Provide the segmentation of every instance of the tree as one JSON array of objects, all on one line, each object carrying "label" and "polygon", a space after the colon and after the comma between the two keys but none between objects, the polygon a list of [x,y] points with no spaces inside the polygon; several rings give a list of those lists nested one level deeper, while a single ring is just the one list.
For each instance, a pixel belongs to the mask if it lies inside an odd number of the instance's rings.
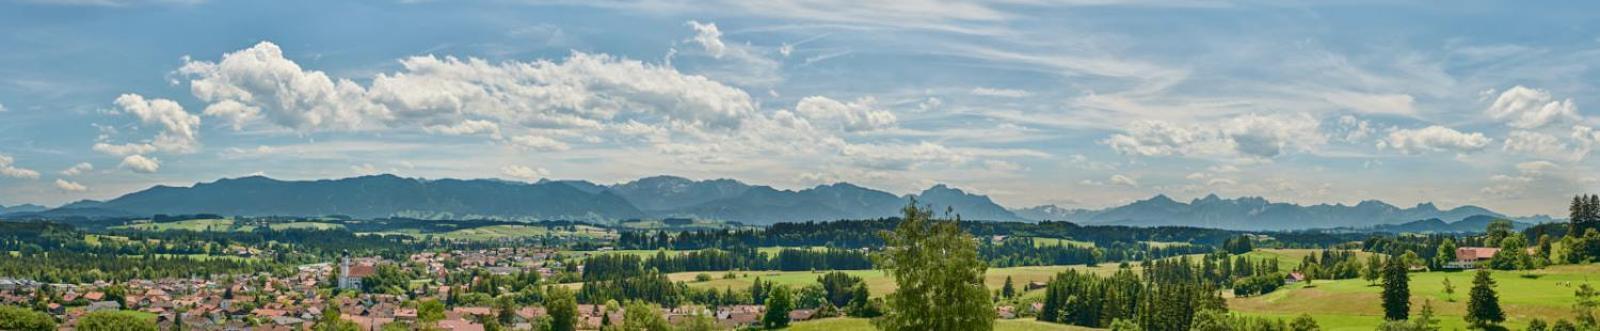
[{"label": "tree", "polygon": [[123,311],[96,311],[83,316],[78,319],[76,330],[85,331],[154,331],[158,330],[155,322]]},{"label": "tree", "polygon": [[833,305],[841,307],[847,306],[854,299],[853,296],[854,287],[862,282],[861,278],[853,276],[843,272],[835,271],[818,277],[818,281],[822,286],[826,293],[827,300]]},{"label": "tree", "polygon": [[1434,318],[1435,314],[1430,300],[1425,300],[1418,314],[1412,321],[1415,330],[1424,331],[1437,331],[1441,328],[1438,325],[1439,320]]},{"label": "tree", "polygon": [[1383,281],[1382,302],[1386,319],[1392,321],[1400,321],[1407,320],[1409,315],[1409,278],[1405,261],[1397,256],[1391,256],[1385,266],[1382,277]]},{"label": "tree", "polygon": [[445,318],[445,305],[441,302],[435,299],[430,299],[422,301],[418,304],[417,313],[417,318],[422,324],[431,325]]},{"label": "tree", "polygon": [[578,317],[576,297],[571,291],[559,286],[552,286],[548,291],[548,297],[546,303],[547,310],[551,317],[551,325],[550,330],[555,331],[575,331]]},{"label": "tree", "polygon": [[1448,301],[1454,302],[1453,294],[1455,290],[1454,286],[1449,277],[1445,277],[1442,281],[1443,289],[1445,294]]},{"label": "tree", "polygon": [[1319,324],[1308,314],[1301,314],[1291,322],[1289,331],[1321,331]]},{"label": "tree", "polygon": [[1598,291],[1588,283],[1579,284],[1578,288],[1575,292],[1574,315],[1579,325],[1583,326],[1587,329],[1593,329],[1598,324],[1595,312],[1595,308],[1600,307],[1600,300],[1596,300],[1600,297],[1600,291]]},{"label": "tree", "polygon": [[1369,256],[1362,274],[1363,278],[1371,285],[1376,284],[1376,282],[1381,276],[1383,268],[1383,264],[1381,256],[1377,254],[1373,254]]},{"label": "tree", "polygon": [[793,300],[787,286],[779,285],[772,287],[770,295],[766,301],[766,312],[762,319],[762,325],[768,329],[774,329],[787,327],[790,321],[788,314],[793,308]]},{"label": "tree", "polygon": [[1001,296],[1008,299],[1013,298],[1016,294],[1016,293],[1012,277],[1008,275],[1005,281],[1001,291]]},{"label": "tree", "polygon": [[56,330],[56,322],[52,317],[47,314],[20,307],[12,306],[0,306],[0,330],[37,331],[45,331]]},{"label": "tree", "polygon": [[903,210],[903,218],[893,231],[884,234],[886,247],[879,257],[877,265],[892,275],[899,289],[888,295],[887,311],[877,326],[888,331],[913,330],[992,330],[994,309],[983,280],[987,266],[978,256],[977,241],[958,226],[959,219],[944,221],[932,220],[931,212],[918,208],[914,199]]},{"label": "tree", "polygon": [[715,317],[708,313],[701,312],[701,313],[692,314],[689,319],[684,325],[680,326],[680,331],[715,331],[717,328]]},{"label": "tree", "polygon": [[846,308],[846,313],[851,316],[858,317],[871,318],[881,316],[882,312],[870,297],[869,291],[864,283],[858,283],[852,291],[851,299]]},{"label": "tree", "polygon": [[341,313],[335,304],[328,304],[324,309],[313,330],[318,331],[356,331],[360,330],[360,326],[353,322],[341,318]]},{"label": "tree", "polygon": [[1434,258],[1436,267],[1443,267],[1453,262],[1458,247],[1453,239],[1447,237],[1442,241],[1438,247],[1436,254]]},{"label": "tree", "polygon": [[1492,221],[1486,226],[1485,241],[1486,245],[1499,245],[1502,240],[1510,235],[1513,231],[1513,227],[1511,221],[1504,219],[1497,219]]},{"label": "tree", "polygon": [[629,331],[672,331],[671,326],[663,316],[659,308],[653,304],[638,300],[633,300],[627,304],[623,314],[623,319],[622,330]]},{"label": "tree", "polygon": [[1497,295],[1494,288],[1495,283],[1487,270],[1479,270],[1475,276],[1470,294],[1465,320],[1476,327],[1483,327],[1496,324],[1505,320],[1505,315],[1499,304]]}]

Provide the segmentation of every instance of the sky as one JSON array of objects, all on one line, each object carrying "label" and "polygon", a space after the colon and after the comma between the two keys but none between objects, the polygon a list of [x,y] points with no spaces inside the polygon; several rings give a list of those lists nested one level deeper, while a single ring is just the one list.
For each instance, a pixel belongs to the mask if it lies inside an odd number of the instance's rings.
[{"label": "sky", "polygon": [[1402,206],[1434,201],[1442,207],[1472,204],[1515,215],[1564,214],[1567,200],[1600,184],[1591,150],[1600,140],[1596,65],[1600,59],[1600,26],[1595,3],[1415,2],[1048,0],[476,1],[0,0],[0,205],[107,199],[155,185],[183,186],[252,174],[284,179],[327,179],[382,173],[421,178],[579,179],[611,184],[661,174],[699,179],[728,178],[792,190],[843,181],[904,195],[941,183],[990,196],[1005,206],[1107,207],[1163,194],[1182,199],[1214,194],[1310,204],[1382,200]]}]

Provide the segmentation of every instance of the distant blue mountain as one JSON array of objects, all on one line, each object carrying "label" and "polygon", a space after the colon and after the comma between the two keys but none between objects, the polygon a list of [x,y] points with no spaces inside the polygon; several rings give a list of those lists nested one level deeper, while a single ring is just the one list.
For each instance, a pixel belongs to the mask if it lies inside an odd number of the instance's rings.
[{"label": "distant blue mountain", "polygon": [[[790,191],[728,179],[695,180],[671,176],[654,176],[608,186],[580,180],[544,180],[532,183],[487,179],[424,179],[379,175],[327,180],[287,181],[258,176],[227,179],[185,187],[158,186],[105,201],[83,200],[45,211],[35,205],[0,209],[0,217],[121,217],[207,213],[244,216],[315,216],[342,215],[359,218],[406,217],[429,219],[491,218],[513,220],[548,220],[553,219],[607,221],[646,218],[697,218],[757,224],[893,217],[912,199],[942,215],[948,209],[966,220],[995,221],[1070,221],[1079,223],[1142,226],[1189,226],[1243,230],[1287,230],[1325,228],[1371,228],[1430,219],[1480,221],[1476,216],[1502,219],[1505,215],[1472,205],[1443,210],[1428,202],[1405,209],[1372,199],[1354,205],[1334,204],[1302,205],[1272,202],[1260,197],[1225,199],[1212,195],[1182,203],[1163,195],[1107,209],[1070,209],[1048,206],[1008,210],[985,196],[940,184],[914,194],[900,195],[841,182]],[[1419,228],[1446,231],[1475,224],[1455,222],[1442,227],[1432,223],[1413,224]],[[1524,219],[1538,224],[1542,219]]]},{"label": "distant blue mountain", "polygon": [[987,198],[938,184],[918,195],[901,196],[844,183],[825,185],[795,191],[748,184],[729,179],[695,180],[670,176],[656,176],[614,185],[602,185],[580,180],[547,180],[531,183],[486,179],[467,180],[402,178],[391,174],[327,180],[285,181],[259,176],[226,179],[184,187],[158,186],[105,201],[84,200],[46,211],[40,208],[2,213],[5,217],[124,217],[207,213],[244,216],[316,216],[341,215],[359,218],[408,217],[431,219],[489,218],[519,220],[563,219],[604,221],[644,218],[688,217],[767,225],[776,222],[875,218],[896,216],[911,197],[919,197],[921,203],[938,208],[952,207],[966,219],[1012,221],[1024,220]]},{"label": "distant blue mountain", "polygon": [[0,206],[0,214],[11,213],[38,212],[50,209],[43,206],[32,204],[21,204],[23,205],[8,206]]},{"label": "distant blue mountain", "polygon": [[1143,226],[1164,226],[1171,225],[1243,230],[1288,230],[1322,228],[1363,228],[1429,219],[1460,220],[1475,216],[1502,218],[1507,216],[1476,206],[1462,206],[1442,211],[1431,203],[1422,203],[1410,208],[1401,208],[1376,200],[1363,201],[1355,205],[1333,204],[1303,205],[1272,202],[1260,197],[1243,197],[1225,200],[1213,194],[1184,203],[1162,195],[1120,206],[1097,210],[1065,209],[1052,206],[1042,206],[1020,210],[1020,214],[1039,219],[1063,220],[1083,223]]}]

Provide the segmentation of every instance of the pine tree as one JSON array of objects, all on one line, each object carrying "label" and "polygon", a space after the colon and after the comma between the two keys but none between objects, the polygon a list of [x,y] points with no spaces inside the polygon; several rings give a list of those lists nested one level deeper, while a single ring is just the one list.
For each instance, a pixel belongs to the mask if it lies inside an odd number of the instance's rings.
[{"label": "pine tree", "polygon": [[1445,277],[1442,281],[1443,289],[1448,301],[1454,302],[1453,294],[1455,289],[1453,283],[1451,282],[1449,277]]},{"label": "pine tree", "polygon": [[1477,328],[1496,324],[1505,320],[1505,315],[1499,304],[1497,295],[1494,289],[1495,284],[1487,270],[1479,270],[1475,276],[1467,309],[1467,315],[1463,318]]},{"label": "pine tree", "polygon": [[1014,297],[1016,293],[1012,277],[1008,275],[1001,290],[1001,294],[1003,298],[1009,299]]},{"label": "pine tree", "polygon": [[1393,321],[1400,321],[1407,320],[1409,315],[1409,302],[1410,294],[1408,285],[1409,281],[1406,264],[1399,256],[1391,256],[1385,266],[1382,276],[1383,280],[1382,303],[1385,313],[1385,319]]},{"label": "pine tree", "polygon": [[992,330],[994,309],[983,280],[987,266],[979,257],[975,240],[958,226],[959,219],[944,221],[931,220],[931,212],[916,207],[916,201],[912,200],[904,210],[904,217],[893,231],[884,234],[886,246],[884,252],[880,253],[877,265],[892,275],[899,289],[888,295],[887,312],[877,325],[886,331],[917,330]]}]

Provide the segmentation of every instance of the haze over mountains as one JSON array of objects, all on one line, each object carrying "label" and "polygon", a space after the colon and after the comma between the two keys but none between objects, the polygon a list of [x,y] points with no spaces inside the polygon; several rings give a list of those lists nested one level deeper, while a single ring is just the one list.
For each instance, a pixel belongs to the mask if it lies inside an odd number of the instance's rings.
[{"label": "haze over mountains", "polygon": [[1161,195],[1122,206],[1098,210],[1070,209],[1048,206],[1009,210],[986,197],[941,184],[903,196],[841,182],[798,190],[783,190],[726,179],[696,180],[670,176],[648,177],[612,186],[577,180],[545,180],[533,183],[486,179],[420,179],[383,175],[326,180],[287,181],[255,176],[220,180],[187,187],[158,186],[105,201],[81,201],[50,210],[27,206],[0,209],[0,213],[15,217],[99,217],[192,214],[205,213],[246,216],[310,216],[343,215],[361,219],[394,216],[439,219],[493,218],[531,220],[551,219],[604,220],[677,217],[710,219],[755,224],[797,221],[877,218],[895,216],[911,197],[942,212],[947,206],[967,220],[1012,221],[1064,220],[1080,223],[1143,226],[1176,225],[1248,230],[1277,230],[1391,225],[1433,219],[1454,221],[1476,216],[1498,218],[1506,216],[1474,205],[1441,210],[1428,202],[1406,209],[1371,199],[1352,206],[1323,204],[1307,206],[1272,202],[1256,197],[1225,199],[1212,195],[1185,203]]}]

